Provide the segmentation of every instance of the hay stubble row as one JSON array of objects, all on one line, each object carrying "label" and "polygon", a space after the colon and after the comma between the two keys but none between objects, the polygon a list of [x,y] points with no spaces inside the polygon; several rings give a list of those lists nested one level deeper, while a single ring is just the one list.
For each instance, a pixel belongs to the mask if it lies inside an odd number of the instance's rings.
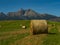
[{"label": "hay stubble row", "polygon": [[[48,31],[47,23],[46,20],[32,20],[30,25],[31,28],[30,28],[30,31],[29,31],[30,35],[20,40],[18,40],[14,43],[10,45],[41,45],[43,43],[43,40],[47,36],[47,34],[45,34],[45,32],[47,32]],[[34,31],[37,35],[33,35],[34,34]],[[39,33],[43,33],[43,34],[38,34],[38,31]],[[35,31],[34,29],[33,26],[35,26]],[[40,32],[41,30],[42,32]],[[34,24],[34,25],[33,25]],[[37,28],[38,28],[38,29]],[[43,32],[44,32],[44,33]]]},{"label": "hay stubble row", "polygon": [[[10,43],[9,45],[39,45],[43,43],[43,40],[47,36],[47,34],[38,34],[38,33],[41,33],[40,31],[45,32],[46,31],[47,32],[48,30],[47,30],[48,28],[47,28],[47,23],[46,20],[43,20],[43,21],[42,20],[34,20],[34,21],[31,21],[30,27],[31,27],[30,30],[20,30],[20,31],[3,32],[3,34],[2,35],[4,35],[5,34],[5,36],[1,36],[1,38],[0,39],[7,39],[7,38],[11,37],[10,35],[12,35],[12,36],[16,36],[16,34],[23,34],[23,33],[26,33],[26,32],[32,34],[32,35],[30,35],[26,37],[21,39],[21,40],[14,41],[14,43]],[[39,35],[33,35],[33,33],[35,33]],[[32,22],[34,23],[34,25],[31,25],[32,24]],[[4,37],[4,38],[2,38],[2,37]],[[34,22],[35,21],[35,23]],[[33,28],[33,27],[35,27]],[[36,28],[34,29],[34,28]],[[7,34],[9,34],[7,35]],[[42,22],[41,22],[42,21]],[[46,25],[45,25],[46,24]]]}]

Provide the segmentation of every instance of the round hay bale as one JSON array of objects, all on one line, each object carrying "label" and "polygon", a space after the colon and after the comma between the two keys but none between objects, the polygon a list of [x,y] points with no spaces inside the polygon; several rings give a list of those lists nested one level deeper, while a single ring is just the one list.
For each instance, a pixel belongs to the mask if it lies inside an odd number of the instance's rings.
[{"label": "round hay bale", "polygon": [[31,33],[36,34],[44,33],[48,33],[48,28],[47,21],[45,20],[31,20]]},{"label": "round hay bale", "polygon": [[22,29],[26,29],[26,26],[22,26]]}]

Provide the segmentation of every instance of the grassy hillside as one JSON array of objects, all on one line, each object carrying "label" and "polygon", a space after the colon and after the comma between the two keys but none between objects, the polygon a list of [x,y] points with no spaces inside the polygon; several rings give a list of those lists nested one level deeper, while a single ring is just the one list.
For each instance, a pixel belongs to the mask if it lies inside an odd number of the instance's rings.
[{"label": "grassy hillside", "polygon": [[[60,45],[60,22],[54,22],[48,21],[48,29],[49,33],[47,34],[31,35],[33,36],[30,35],[30,20],[11,20],[7,21],[0,21],[0,45]],[[26,29],[22,29],[20,25],[25,25],[27,28]]]}]

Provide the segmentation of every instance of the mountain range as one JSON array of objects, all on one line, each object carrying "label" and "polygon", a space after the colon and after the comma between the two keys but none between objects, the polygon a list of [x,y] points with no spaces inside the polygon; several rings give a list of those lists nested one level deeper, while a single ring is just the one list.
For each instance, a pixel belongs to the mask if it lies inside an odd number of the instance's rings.
[{"label": "mountain range", "polygon": [[43,19],[47,20],[56,21],[60,22],[60,17],[54,16],[56,15],[46,14],[41,14],[31,9],[27,9],[25,10],[21,8],[21,9],[15,12],[9,12],[6,14],[5,14],[2,12],[0,12],[0,20],[25,20],[38,19]]}]

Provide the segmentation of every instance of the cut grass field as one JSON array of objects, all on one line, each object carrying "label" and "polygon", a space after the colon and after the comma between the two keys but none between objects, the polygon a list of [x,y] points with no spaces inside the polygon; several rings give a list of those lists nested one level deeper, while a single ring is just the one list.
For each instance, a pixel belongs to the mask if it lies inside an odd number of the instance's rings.
[{"label": "cut grass field", "polygon": [[21,29],[20,25],[25,25],[28,29],[29,27],[29,22],[31,21],[27,20],[12,20],[8,21],[0,21],[0,32],[10,31],[14,31],[19,30]]},{"label": "cut grass field", "polygon": [[[11,43],[15,43],[14,42],[23,38],[29,35],[29,20],[12,20],[8,21],[0,21],[0,45],[11,45]],[[20,25],[24,25],[27,26],[27,28],[26,29],[22,29]],[[27,24],[28,25],[26,25],[26,24]]]},{"label": "cut grass field", "polygon": [[[5,21],[0,21],[0,45],[60,45],[60,22],[51,22],[51,21],[48,21],[48,30],[49,30],[49,33],[48,34],[30,35],[30,20],[7,20],[7,21],[5,20]],[[25,25],[27,28],[26,29],[22,29],[20,25]],[[55,26],[53,24],[55,24]],[[53,25],[53,26],[52,26]]]},{"label": "cut grass field", "polygon": [[50,28],[49,26],[50,30],[49,32],[51,33],[47,35],[47,37],[43,40],[43,42],[44,40],[43,45],[60,45],[60,22],[48,22],[49,25],[55,24],[55,26],[50,26]]}]

